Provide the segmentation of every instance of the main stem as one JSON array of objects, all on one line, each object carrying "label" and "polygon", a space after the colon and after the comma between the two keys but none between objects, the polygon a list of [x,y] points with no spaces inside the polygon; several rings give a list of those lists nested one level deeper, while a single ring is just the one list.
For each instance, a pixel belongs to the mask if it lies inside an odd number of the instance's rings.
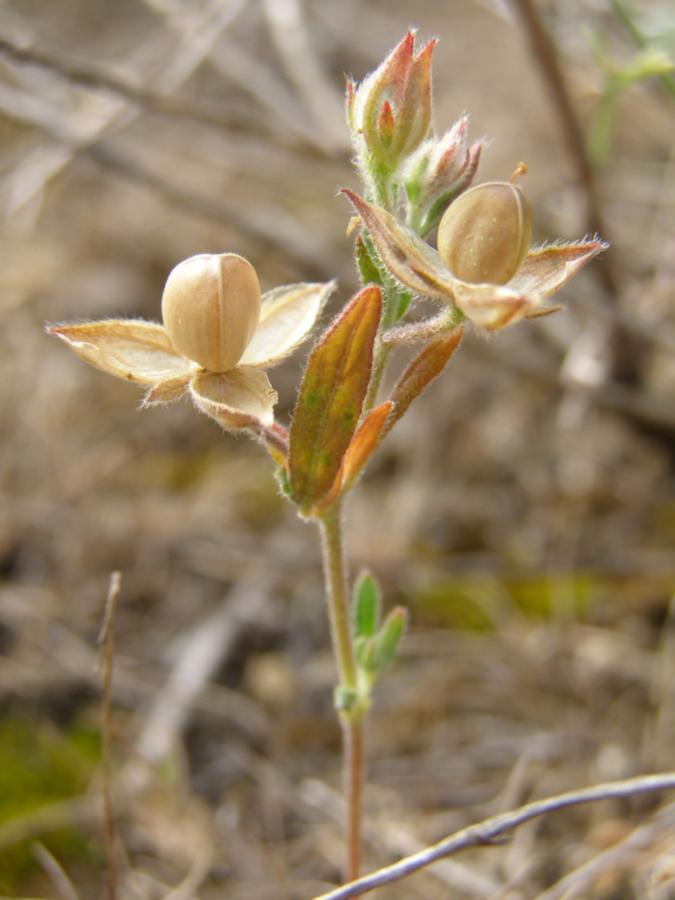
[{"label": "main stem", "polygon": [[346,855],[343,879],[348,882],[358,877],[360,869],[363,783],[364,777],[364,707],[360,704],[358,696],[357,670],[354,656],[351,633],[350,607],[342,533],[342,511],[339,501],[318,520],[321,531],[325,581],[332,642],[339,673],[338,698],[338,711],[343,732],[344,790],[346,809]]}]

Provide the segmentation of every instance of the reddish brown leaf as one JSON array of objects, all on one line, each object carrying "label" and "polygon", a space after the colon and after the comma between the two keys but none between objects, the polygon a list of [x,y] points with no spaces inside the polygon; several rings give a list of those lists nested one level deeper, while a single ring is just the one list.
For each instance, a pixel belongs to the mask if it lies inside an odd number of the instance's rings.
[{"label": "reddish brown leaf", "polygon": [[344,493],[351,489],[361,474],[370,457],[377,447],[383,434],[383,430],[388,417],[394,406],[393,402],[389,400],[370,410],[359,426],[344,454],[342,465],[328,494],[324,497],[321,505],[325,506],[334,500],[340,493]]},{"label": "reddish brown leaf", "polygon": [[412,402],[444,368],[457,348],[462,338],[463,328],[459,326],[447,334],[438,336],[428,343],[423,349],[410,363],[394,388],[390,399],[396,404],[386,422],[386,433],[402,417]]},{"label": "reddish brown leaf", "polygon": [[310,355],[295,407],[290,433],[290,482],[293,495],[302,511],[308,512],[332,487],[359,420],[371,373],[373,343],[380,320],[381,296],[379,287],[369,285],[355,296],[316,344]]}]

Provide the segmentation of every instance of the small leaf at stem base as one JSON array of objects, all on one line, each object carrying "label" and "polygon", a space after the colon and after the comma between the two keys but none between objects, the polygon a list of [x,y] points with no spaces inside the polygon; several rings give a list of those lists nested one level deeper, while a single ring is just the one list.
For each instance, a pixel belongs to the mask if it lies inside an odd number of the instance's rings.
[{"label": "small leaf at stem base", "polygon": [[380,620],[381,594],[379,586],[373,575],[369,571],[365,570],[360,573],[354,585],[353,592],[353,635],[355,639],[372,637],[378,629]]}]

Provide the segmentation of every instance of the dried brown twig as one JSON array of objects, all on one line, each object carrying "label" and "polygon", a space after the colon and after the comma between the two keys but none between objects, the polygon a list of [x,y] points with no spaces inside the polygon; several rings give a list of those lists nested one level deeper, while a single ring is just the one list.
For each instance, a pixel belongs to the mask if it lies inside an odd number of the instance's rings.
[{"label": "dried brown twig", "polygon": [[264,215],[245,209],[223,197],[216,199],[192,190],[176,181],[157,173],[153,168],[109,145],[99,143],[97,137],[83,136],[61,121],[59,111],[42,102],[28,103],[26,93],[0,86],[0,111],[10,119],[37,128],[53,140],[67,148],[71,155],[81,154],[113,173],[160,195],[168,203],[189,211],[198,216],[236,228],[267,247],[275,247],[300,266],[307,277],[323,278],[327,272],[321,261],[325,256],[325,248],[315,239],[302,230],[292,218],[278,210],[275,216]]},{"label": "dried brown twig", "polygon": [[625,869],[634,861],[637,854],[649,848],[666,833],[671,831],[675,825],[675,804],[669,804],[654,820],[634,830],[625,838],[589,860],[567,875],[539,896],[536,900],[570,900],[583,895],[597,879],[607,872],[619,868]]},{"label": "dried brown twig", "polygon": [[38,842],[33,847],[34,854],[38,862],[49,878],[60,900],[81,900],[69,877],[59,862],[49,850],[42,844]]},{"label": "dried brown twig", "polygon": [[36,66],[58,75],[67,81],[85,88],[110,93],[146,110],[171,116],[189,119],[221,130],[230,128],[232,122],[217,109],[200,99],[191,97],[189,101],[183,101],[178,97],[140,86],[94,67],[73,63],[63,57],[35,47],[23,46],[0,34],[0,54],[17,63]]},{"label": "dried brown twig", "polygon": [[[556,46],[543,24],[532,0],[511,0],[511,5],[517,14],[531,51],[553,103],[570,156],[584,190],[587,209],[588,231],[600,233],[607,239],[608,233],[601,206],[594,172],[587,157],[584,135],[572,102],[559,61]],[[606,289],[612,294],[616,292],[617,284],[610,256],[606,255],[599,260],[598,269],[602,274]]]},{"label": "dried brown twig", "polygon": [[314,898],[314,900],[341,900],[362,895],[378,887],[404,878],[440,859],[467,848],[490,845],[522,824],[535,818],[570,807],[606,799],[624,798],[655,791],[675,789],[675,771],[602,784],[584,789],[565,793],[529,803],[515,810],[497,815],[463,829],[445,838],[436,844],[334,890]]}]

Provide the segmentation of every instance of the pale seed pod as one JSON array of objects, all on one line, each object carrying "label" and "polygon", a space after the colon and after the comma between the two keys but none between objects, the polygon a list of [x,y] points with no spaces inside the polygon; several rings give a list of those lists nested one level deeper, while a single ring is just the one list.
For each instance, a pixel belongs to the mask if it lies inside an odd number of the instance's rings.
[{"label": "pale seed pod", "polygon": [[162,297],[162,316],[165,328],[176,350],[209,371],[216,373],[227,372],[236,366],[253,336],[259,321],[261,305],[260,285],[254,267],[237,253],[196,255],[181,262],[169,274]]},{"label": "pale seed pod", "polygon": [[505,284],[511,279],[520,266],[529,248],[531,235],[531,212],[528,202],[519,187],[509,182],[491,182],[478,185],[461,194],[448,208],[440,221],[438,233],[438,252],[445,265],[458,279],[473,283]]}]

